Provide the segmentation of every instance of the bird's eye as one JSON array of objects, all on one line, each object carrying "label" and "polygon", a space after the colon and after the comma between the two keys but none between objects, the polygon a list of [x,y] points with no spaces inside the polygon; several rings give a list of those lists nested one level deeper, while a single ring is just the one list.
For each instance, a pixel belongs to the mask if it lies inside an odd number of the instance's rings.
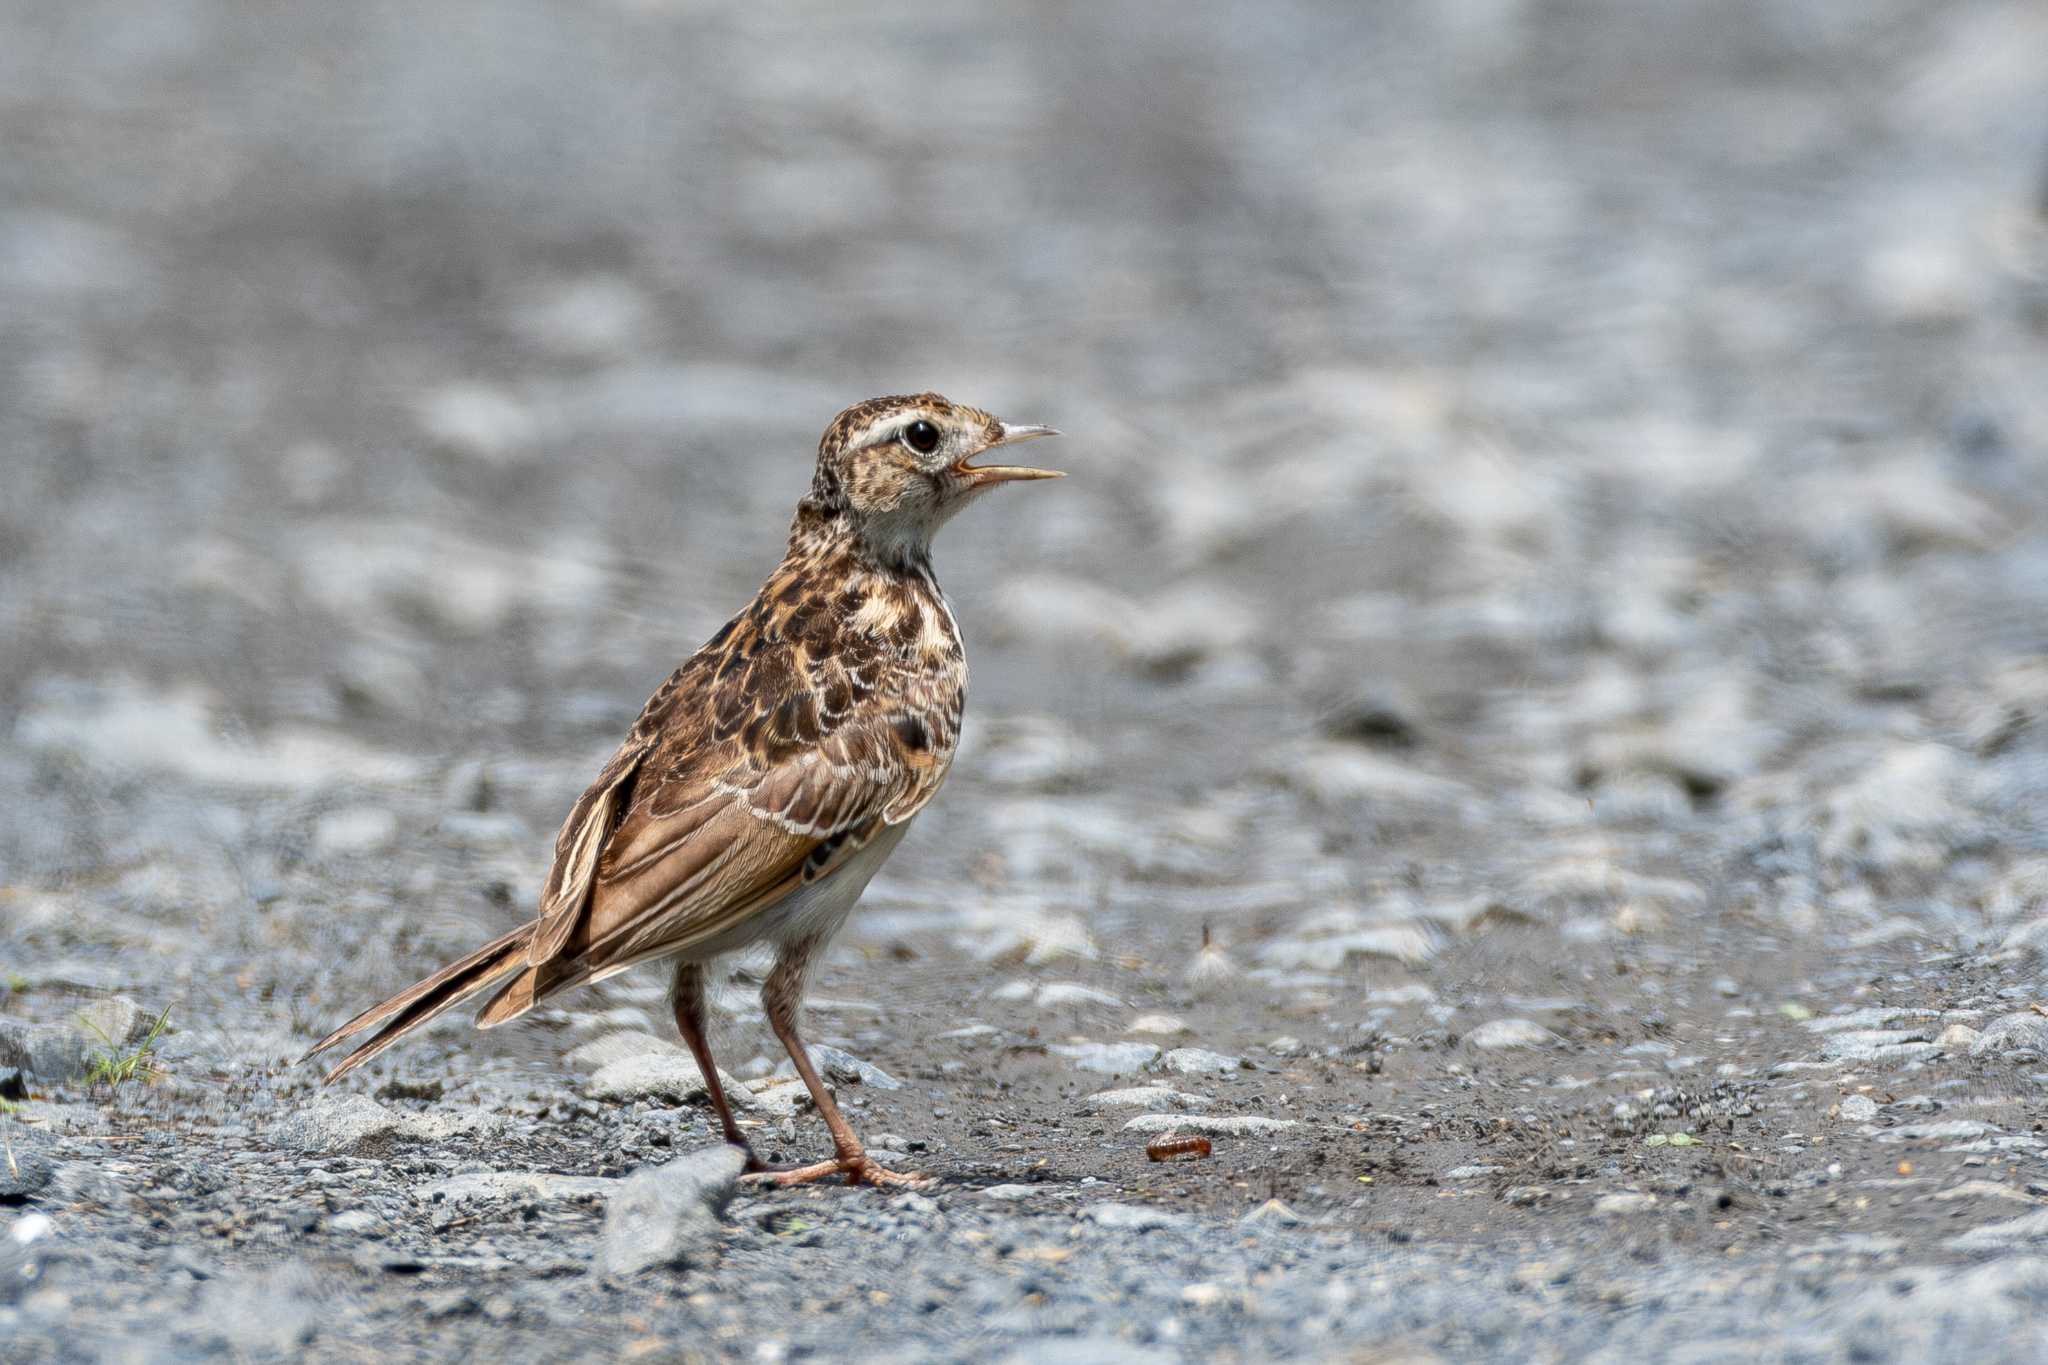
[{"label": "bird's eye", "polygon": [[905,428],[902,437],[905,444],[914,451],[920,454],[928,454],[935,450],[939,444],[940,434],[938,429],[931,421],[919,419]]}]

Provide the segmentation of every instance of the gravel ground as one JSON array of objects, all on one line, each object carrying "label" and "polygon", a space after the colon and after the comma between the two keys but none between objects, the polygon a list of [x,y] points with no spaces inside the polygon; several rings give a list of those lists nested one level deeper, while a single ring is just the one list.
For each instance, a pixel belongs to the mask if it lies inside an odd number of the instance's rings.
[{"label": "gravel ground", "polygon": [[[2022,2],[1409,3],[1045,9],[536,3],[261,7],[10,5],[0,22],[0,787],[0,1332],[9,1360],[592,1358],[1011,1360],[1993,1361],[2048,1355],[2048,340],[2048,17]],[[980,506],[939,547],[976,670],[966,751],[818,977],[810,1028],[848,1113],[887,1159],[940,1177],[930,1192],[736,1190],[651,976],[628,975],[488,1036],[446,1022],[328,1092],[290,1059],[340,1018],[528,915],[557,821],[654,685],[773,565],[819,429],[857,397],[923,387],[1066,431],[1067,481]],[[721,981],[718,1048],[765,1154],[798,1160],[825,1146],[754,1005],[755,961]],[[1207,1158],[1153,1163],[1147,1143],[1205,1135]]]}]

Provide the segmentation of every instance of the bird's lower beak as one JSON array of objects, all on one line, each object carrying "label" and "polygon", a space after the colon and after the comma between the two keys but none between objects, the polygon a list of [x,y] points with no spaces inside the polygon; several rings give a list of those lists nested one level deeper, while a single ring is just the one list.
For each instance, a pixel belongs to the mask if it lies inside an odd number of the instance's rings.
[{"label": "bird's lower beak", "polygon": [[[973,466],[963,462],[955,467],[955,472],[966,478],[972,487],[984,487],[1003,482],[1048,479],[1063,477],[1063,472],[1023,466],[989,465]],[[1003,424],[1000,438],[987,447],[992,449],[1044,437],[1061,435],[1059,431],[1044,425],[1015,425]]]}]

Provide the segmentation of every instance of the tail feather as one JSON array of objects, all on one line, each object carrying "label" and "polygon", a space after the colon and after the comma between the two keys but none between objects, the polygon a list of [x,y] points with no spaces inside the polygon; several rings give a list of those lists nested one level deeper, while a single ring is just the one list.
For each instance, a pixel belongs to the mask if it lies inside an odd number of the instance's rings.
[{"label": "tail feather", "polygon": [[330,1083],[382,1052],[408,1034],[487,989],[508,974],[524,967],[527,948],[536,927],[531,924],[516,929],[394,996],[365,1010],[314,1045],[300,1060],[306,1060],[340,1043],[374,1028],[374,1035],[357,1046],[324,1079]]}]

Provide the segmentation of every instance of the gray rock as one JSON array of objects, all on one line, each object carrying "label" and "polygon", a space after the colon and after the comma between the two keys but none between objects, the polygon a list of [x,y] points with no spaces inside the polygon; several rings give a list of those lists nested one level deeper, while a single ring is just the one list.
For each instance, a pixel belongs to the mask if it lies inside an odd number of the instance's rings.
[{"label": "gray rock", "polygon": [[17,1203],[39,1196],[51,1185],[56,1169],[56,1164],[39,1152],[23,1150],[15,1144],[10,1150],[0,1150],[0,1202]]},{"label": "gray rock", "polygon": [[1968,1251],[1999,1250],[2038,1246],[2048,1241],[2048,1208],[2021,1217],[1983,1226],[1949,1239],[1947,1245],[1952,1249]]},{"label": "gray rock", "polygon": [[1938,1053],[1941,1049],[1930,1040],[1927,1032],[1918,1030],[1873,1029],[1848,1029],[1827,1035],[1822,1048],[1822,1057],[1829,1060],[1898,1063]]},{"label": "gray rock", "polygon": [[319,817],[313,827],[312,840],[315,851],[324,856],[335,857],[370,853],[390,847],[397,840],[399,827],[396,815],[388,808],[377,806],[355,806],[328,812]]},{"label": "gray rock", "polygon": [[1487,1050],[1520,1047],[1542,1046],[1559,1041],[1553,1032],[1534,1021],[1524,1018],[1504,1018],[1483,1023],[1464,1034],[1464,1041],[1474,1047]]},{"label": "gray rock", "polygon": [[1438,1179],[1449,1181],[1464,1181],[1484,1178],[1501,1172],[1505,1168],[1495,1165],[1463,1165],[1444,1171]]},{"label": "gray rock", "polygon": [[292,1111],[267,1129],[268,1140],[275,1146],[308,1153],[365,1155],[379,1153],[396,1141],[433,1143],[464,1136],[484,1136],[503,1131],[504,1117],[477,1109],[432,1111],[424,1114],[406,1114],[393,1111],[360,1094],[321,1094]]},{"label": "gray rock", "polygon": [[[902,1082],[877,1066],[835,1047],[821,1044],[810,1044],[807,1049],[813,1065],[825,1080],[847,1084],[863,1084],[878,1089],[893,1090],[902,1088]],[[773,1073],[779,1077],[794,1077],[794,1065],[786,1060]]]},{"label": "gray rock", "polygon": [[[617,1058],[599,1068],[586,1085],[585,1092],[591,1099],[612,1102],[653,1101],[674,1104],[691,1102],[708,1095],[702,1074],[694,1058],[681,1050],[659,1052],[639,1052]],[[735,1107],[751,1107],[755,1096],[745,1085],[721,1071],[721,1086]]]},{"label": "gray rock", "polygon": [[986,1187],[979,1192],[981,1198],[1002,1202],[1013,1202],[1029,1198],[1046,1192],[1043,1186],[1027,1184],[1009,1183]]},{"label": "gray rock", "polygon": [[1113,994],[1075,982],[1052,982],[1039,987],[1033,1001],[1040,1008],[1057,1008],[1087,1005],[1121,1006],[1124,1002]]},{"label": "gray rock", "polygon": [[350,1236],[371,1236],[381,1234],[386,1225],[383,1219],[367,1209],[357,1208],[341,1211],[328,1218],[325,1227],[334,1233]]},{"label": "gray rock", "polygon": [[1883,1139],[1889,1141],[1963,1141],[1997,1134],[2001,1131],[1994,1125],[1978,1120],[1957,1119],[1927,1123],[1902,1125],[1883,1134]]},{"label": "gray rock", "polygon": [[1847,1122],[1862,1123],[1875,1119],[1879,1107],[1875,1101],[1864,1095],[1851,1095],[1843,1099],[1839,1105],[1839,1113],[1842,1120]]},{"label": "gray rock", "polygon": [[1140,1043],[1108,1043],[1086,1042],[1052,1044],[1047,1048],[1051,1054],[1071,1059],[1078,1069],[1105,1074],[1126,1074],[1139,1071],[1160,1055],[1160,1049],[1153,1045]]},{"label": "gray rock", "polygon": [[1197,1048],[1177,1048],[1167,1052],[1157,1061],[1160,1068],[1179,1074],[1223,1074],[1245,1069],[1243,1058]]},{"label": "gray rock", "polygon": [[438,1180],[414,1189],[415,1199],[430,1204],[468,1205],[508,1201],[550,1203],[592,1198],[608,1198],[621,1183],[619,1179],[534,1172],[489,1171],[466,1173]]},{"label": "gray rock", "polygon": [[323,1093],[300,1105],[270,1127],[267,1137],[274,1146],[309,1153],[362,1153],[386,1145],[397,1136],[401,1117],[364,1095]]},{"label": "gray rock", "polygon": [[2048,1017],[2029,1011],[2022,1011],[2001,1016],[1987,1025],[1977,1040],[1969,1045],[1972,1055],[2012,1051],[2024,1048],[2048,1052]]},{"label": "gray rock", "polygon": [[60,1163],[56,1167],[47,1198],[51,1202],[95,1205],[104,1208],[115,1208],[127,1204],[126,1192],[117,1180],[93,1162],[80,1160]]},{"label": "gray rock", "polygon": [[1600,1215],[1622,1215],[1648,1211],[1656,1207],[1659,1201],[1657,1196],[1649,1193],[1621,1192],[1602,1196],[1594,1203],[1593,1212]]},{"label": "gray rock", "polygon": [[679,1056],[694,1062],[689,1053],[676,1043],[641,1030],[623,1030],[606,1033],[578,1046],[564,1055],[563,1060],[565,1064],[581,1071],[597,1073],[613,1062],[645,1055],[666,1055]]},{"label": "gray rock", "polygon": [[1193,1221],[1184,1215],[1156,1208],[1106,1201],[1090,1205],[1079,1212],[1079,1217],[1102,1227],[1119,1231],[1142,1232],[1156,1229],[1189,1225]]},{"label": "gray rock", "polygon": [[14,1019],[0,1018],[0,1067],[15,1068],[46,1081],[61,1081],[80,1075],[86,1070],[88,1057],[101,1044],[78,1029],[56,1024],[36,1024]]},{"label": "gray rock", "polygon": [[745,1159],[736,1148],[721,1146],[694,1152],[662,1166],[642,1169],[620,1181],[608,1204],[598,1269],[604,1275],[629,1276],[656,1266],[702,1262],[711,1252],[723,1232],[719,1217],[735,1191]]},{"label": "gray rock", "polygon": [[1108,1109],[1139,1109],[1159,1111],[1197,1107],[1209,1103],[1204,1097],[1175,1090],[1163,1084],[1105,1090],[1090,1096],[1084,1101],[1084,1108],[1098,1112]]},{"label": "gray rock", "polygon": [[1299,1127],[1299,1121],[1255,1116],[1229,1116],[1186,1114],[1145,1114],[1128,1120],[1123,1126],[1124,1130],[1147,1133],[1181,1132],[1190,1134],[1234,1136],[1272,1134]]}]

